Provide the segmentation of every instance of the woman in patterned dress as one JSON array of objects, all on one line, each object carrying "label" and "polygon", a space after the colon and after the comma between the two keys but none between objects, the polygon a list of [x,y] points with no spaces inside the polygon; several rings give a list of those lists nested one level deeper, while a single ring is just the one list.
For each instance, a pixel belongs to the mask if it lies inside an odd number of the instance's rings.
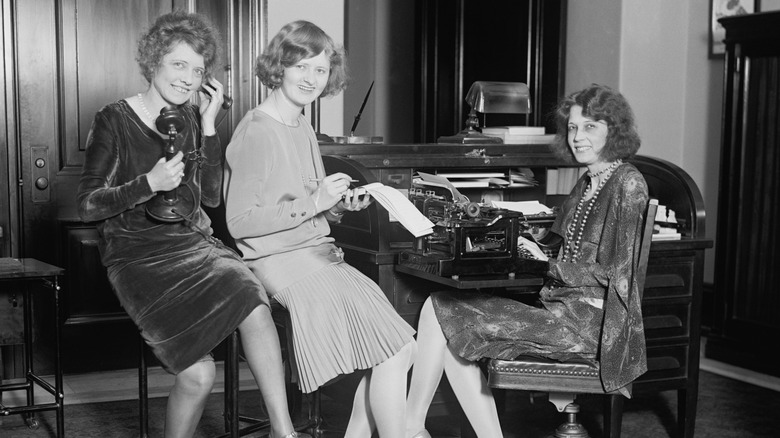
[{"label": "woman in patterned dress", "polygon": [[417,338],[421,353],[414,366],[407,407],[407,437],[424,438],[431,436],[424,430],[424,421],[434,393],[444,372],[469,420],[479,437],[501,437],[502,433],[493,397],[478,363],[482,358],[513,359],[520,355],[533,355],[560,360],[576,358],[600,362],[602,383],[607,390],[620,389],[646,371],[646,358],[638,286],[634,275],[637,265],[648,193],[645,180],[634,166],[624,161],[637,153],[640,143],[630,106],[620,93],[607,87],[594,84],[563,99],[555,110],[559,148],[570,154],[589,171],[581,177],[564,203],[548,237],[563,238],[558,258],[548,258],[536,243],[521,237],[518,244],[540,260],[549,261],[547,279],[540,293],[541,307],[534,307],[506,298],[473,293],[436,292],[423,304]]}]

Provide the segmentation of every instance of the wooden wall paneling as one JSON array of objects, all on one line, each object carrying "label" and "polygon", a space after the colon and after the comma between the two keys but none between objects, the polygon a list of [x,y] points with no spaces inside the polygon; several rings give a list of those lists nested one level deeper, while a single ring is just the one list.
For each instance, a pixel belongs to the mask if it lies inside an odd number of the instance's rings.
[{"label": "wooden wall paneling", "polygon": [[15,54],[13,17],[11,9],[11,2],[7,1],[0,2],[0,54],[2,58],[2,65],[0,85],[0,95],[5,97],[0,103],[0,119],[5,123],[0,123],[0,188],[0,238],[0,257],[16,256],[18,252],[18,242],[17,231],[19,226],[17,210],[11,207],[17,204],[17,175],[16,156],[17,152],[15,110],[14,61]]},{"label": "wooden wall paneling", "polygon": [[774,11],[720,19],[726,30],[726,52],[724,76],[724,97],[718,220],[713,321],[705,351],[707,357],[780,377],[780,369],[765,357],[766,340],[780,336],[780,325],[776,316],[780,311],[780,295],[777,291],[778,276],[777,267],[780,263],[780,223],[776,219],[780,209],[780,181],[776,178],[780,168],[780,153],[778,147],[780,127],[780,12]]}]

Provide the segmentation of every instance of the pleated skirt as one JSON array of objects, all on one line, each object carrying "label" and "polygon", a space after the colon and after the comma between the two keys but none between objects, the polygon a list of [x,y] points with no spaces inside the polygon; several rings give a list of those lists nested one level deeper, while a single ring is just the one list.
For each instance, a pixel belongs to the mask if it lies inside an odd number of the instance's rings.
[{"label": "pleated skirt", "polygon": [[369,368],[381,363],[394,355],[404,346],[413,340],[415,330],[400,317],[377,284],[350,265],[342,262],[327,265],[305,276],[272,296],[290,312],[293,328],[294,353],[298,371],[300,389],[307,394],[338,376]]}]

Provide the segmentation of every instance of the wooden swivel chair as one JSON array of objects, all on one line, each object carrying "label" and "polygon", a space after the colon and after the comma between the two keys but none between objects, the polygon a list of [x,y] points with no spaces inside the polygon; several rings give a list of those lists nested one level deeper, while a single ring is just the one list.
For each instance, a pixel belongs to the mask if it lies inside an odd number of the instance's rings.
[{"label": "wooden swivel chair", "polygon": [[[553,436],[557,438],[589,438],[588,433],[575,417],[580,408],[573,402],[577,394],[606,394],[604,410],[604,438],[619,438],[621,434],[623,394],[617,391],[605,392],[601,383],[599,366],[588,363],[573,361],[562,362],[529,356],[523,356],[510,360],[491,359],[487,365],[488,377],[488,384],[491,388],[548,392],[550,402],[554,404],[559,412],[567,413],[567,421],[558,427]],[[651,243],[654,221],[658,203],[656,199],[650,199],[646,212],[640,249],[637,278],[640,294],[642,293]],[[624,389],[630,391],[630,385]]]}]

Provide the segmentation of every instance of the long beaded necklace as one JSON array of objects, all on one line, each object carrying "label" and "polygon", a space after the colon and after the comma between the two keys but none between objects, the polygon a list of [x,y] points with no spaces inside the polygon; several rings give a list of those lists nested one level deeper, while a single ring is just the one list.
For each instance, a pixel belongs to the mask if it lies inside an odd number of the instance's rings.
[{"label": "long beaded necklace", "polygon": [[155,122],[155,119],[151,114],[145,105],[145,104],[142,93],[140,93],[136,96],[138,96],[140,106],[142,110],[146,116],[151,122]]},{"label": "long beaded necklace", "polygon": [[576,207],[574,218],[567,228],[566,233],[566,242],[561,261],[576,263],[579,259],[580,255],[580,244],[583,236],[586,223],[601,190],[612,175],[614,170],[623,162],[619,159],[606,168],[596,173],[591,178],[605,174],[604,178],[600,181],[592,196],[584,208],[585,199],[591,187],[592,179],[588,183]]},{"label": "long beaded necklace", "polygon": [[[274,106],[281,121],[289,135],[291,143],[291,147],[299,164],[299,172],[304,191],[307,195],[313,193],[310,187],[311,182],[315,180],[315,178],[309,175],[304,172],[304,164],[298,152],[294,137],[289,125],[285,121],[278,107],[277,95],[273,94]],[[314,227],[317,227],[316,215],[312,215],[311,222]],[[313,161],[313,154],[311,154],[311,146],[310,148],[310,152]]]}]

